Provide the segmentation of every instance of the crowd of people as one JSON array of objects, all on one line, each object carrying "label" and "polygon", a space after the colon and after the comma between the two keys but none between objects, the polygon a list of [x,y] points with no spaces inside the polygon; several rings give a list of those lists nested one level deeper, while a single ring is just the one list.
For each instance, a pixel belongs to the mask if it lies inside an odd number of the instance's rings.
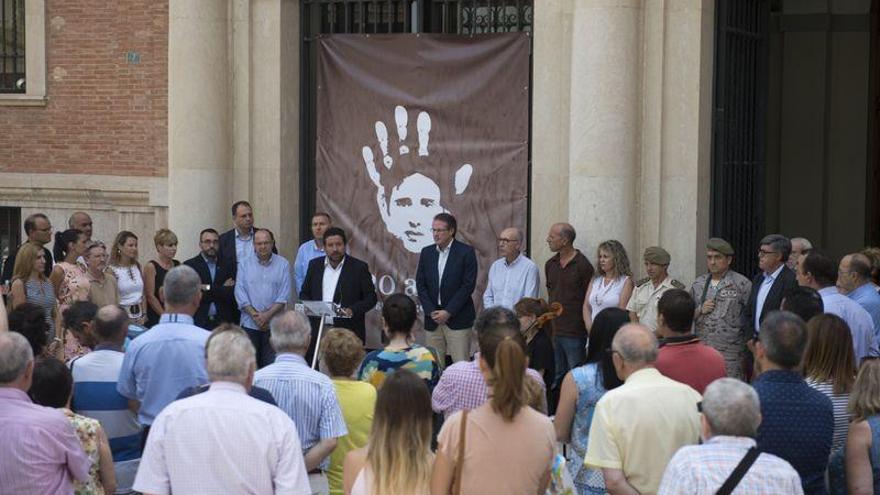
[{"label": "crowd of people", "polygon": [[[28,241],[11,250],[2,271],[5,302],[0,311],[0,494],[227,493],[434,494],[507,493],[647,494],[880,493],[880,249],[869,248],[836,261],[804,239],[771,234],[762,239],[757,254],[760,272],[751,278],[731,270],[735,247],[719,237],[707,241],[706,272],[687,285],[669,276],[671,255],[655,245],[641,255],[647,277],[635,281],[626,248],[616,240],[600,242],[593,263],[575,245],[576,230],[566,222],[551,225],[546,240],[553,255],[541,269],[523,253],[524,234],[517,228],[504,229],[497,240],[500,257],[490,266],[485,292],[478,295],[476,251],[458,238],[456,218],[438,213],[431,226],[435,243],[421,250],[416,277],[417,297],[396,293],[379,300],[367,263],[348,254],[348,234],[323,212],[312,217],[312,239],[300,246],[292,263],[277,253],[272,231],[255,227],[252,206],[241,200],[231,207],[233,228],[223,233],[208,227],[199,234],[199,255],[177,262],[177,235],[166,228],[155,233],[156,258],[140,264],[137,235],[123,230],[107,245],[93,238],[92,219],[85,211],[71,214],[67,229],[54,235],[47,215],[33,214],[23,222]],[[375,308],[381,313],[383,346],[366,350],[366,313]],[[335,303],[336,316],[313,317],[296,308],[298,300]],[[416,342],[421,317],[425,343]]]}]

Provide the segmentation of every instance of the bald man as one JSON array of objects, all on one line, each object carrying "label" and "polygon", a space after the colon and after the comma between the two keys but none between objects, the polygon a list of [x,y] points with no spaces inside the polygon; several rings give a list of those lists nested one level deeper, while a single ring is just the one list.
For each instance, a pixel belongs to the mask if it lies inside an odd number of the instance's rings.
[{"label": "bald man", "polygon": [[608,493],[657,493],[666,465],[680,447],[697,444],[700,434],[700,416],[697,408],[702,396],[692,388],[661,375],[654,366],[658,353],[658,342],[651,329],[641,324],[627,324],[618,331],[612,342],[612,357],[617,376],[624,381],[623,385],[607,392],[597,403],[590,429],[590,439],[584,461],[589,468],[601,469]]},{"label": "bald man", "polygon": [[483,296],[483,308],[501,306],[513,310],[514,305],[521,299],[525,297],[534,298],[538,296],[540,280],[539,270],[536,264],[522,253],[524,237],[521,231],[516,228],[508,228],[503,230],[497,240],[499,253],[501,257],[492,264],[489,271],[487,286]]},{"label": "bald man", "polygon": [[87,240],[91,240],[93,232],[93,222],[90,216],[86,212],[80,211],[76,211],[69,217],[68,224],[69,228],[82,231],[86,236]]},{"label": "bald man", "polygon": [[880,295],[872,284],[871,273],[871,260],[862,253],[853,253],[843,257],[839,263],[837,285],[839,291],[857,303],[869,313],[873,321],[876,341],[880,343]]}]

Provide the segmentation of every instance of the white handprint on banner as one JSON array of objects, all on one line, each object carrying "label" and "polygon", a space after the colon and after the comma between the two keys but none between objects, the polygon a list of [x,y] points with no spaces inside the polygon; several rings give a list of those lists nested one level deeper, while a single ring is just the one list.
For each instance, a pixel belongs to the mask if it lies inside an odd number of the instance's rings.
[{"label": "white handprint on banner", "polygon": [[[407,250],[418,254],[422,248],[433,243],[431,229],[433,217],[438,213],[450,211],[442,204],[441,189],[435,181],[418,171],[407,176],[398,184],[391,188],[390,195],[386,195],[386,190],[382,183],[381,171],[376,165],[373,149],[369,146],[363,146],[362,155],[369,177],[377,189],[376,200],[383,221],[389,233],[399,239]],[[429,142],[431,130],[431,120],[428,112],[422,111],[418,114],[416,125],[418,140],[418,157],[429,157]],[[396,106],[394,114],[398,138],[398,160],[410,154],[410,148],[404,143],[407,137],[408,115],[407,110],[402,106]],[[375,121],[375,132],[382,155],[382,163],[389,172],[394,166],[394,160],[389,152],[389,144],[387,128],[383,121]],[[456,195],[462,195],[467,188],[473,173],[473,167],[467,163],[460,166],[454,174],[454,190]],[[415,168],[434,166],[422,160],[422,164],[415,161]]]}]

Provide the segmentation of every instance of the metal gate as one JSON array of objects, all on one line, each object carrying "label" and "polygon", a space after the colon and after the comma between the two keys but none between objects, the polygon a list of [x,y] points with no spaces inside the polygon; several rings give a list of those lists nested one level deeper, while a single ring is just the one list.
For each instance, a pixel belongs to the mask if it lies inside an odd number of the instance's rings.
[{"label": "metal gate", "polygon": [[757,270],[757,250],[764,228],[765,201],[766,135],[768,65],[768,30],[770,11],[770,0],[718,0],[716,8],[715,69],[713,124],[714,129],[713,142],[711,221],[711,235],[722,237],[729,241],[738,252],[733,268],[750,278]]},{"label": "metal gate", "polygon": [[[436,33],[468,35],[499,32],[531,31],[533,20],[533,0],[301,0],[301,58],[300,185],[300,239],[311,238],[310,225],[311,216],[315,210],[316,84],[317,63],[316,36],[324,34],[418,33]],[[531,147],[529,147],[529,163],[531,167]],[[531,124],[529,136],[531,142]]]}]

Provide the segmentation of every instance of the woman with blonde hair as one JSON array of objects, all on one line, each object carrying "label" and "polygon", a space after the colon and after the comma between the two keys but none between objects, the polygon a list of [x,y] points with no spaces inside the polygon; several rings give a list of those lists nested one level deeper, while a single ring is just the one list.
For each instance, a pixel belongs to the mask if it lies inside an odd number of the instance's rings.
[{"label": "woman with blonde hair", "polygon": [[181,263],[174,258],[177,251],[178,241],[177,236],[170,229],[161,229],[156,232],[154,239],[157,255],[157,259],[151,260],[144,266],[143,273],[144,292],[146,299],[147,313],[146,326],[151,327],[159,322],[160,317],[164,311],[164,298],[161,290],[167,272]]},{"label": "woman with blonde hair", "polygon": [[616,240],[608,240],[601,243],[597,249],[597,266],[596,275],[590,283],[587,289],[587,295],[583,304],[583,317],[588,333],[592,326],[593,317],[606,308],[614,307],[625,309],[633,292],[634,284],[627,254],[622,244]]},{"label": "woman with blonde hair", "polygon": [[117,289],[119,293],[119,303],[127,312],[132,322],[141,325],[145,322],[146,310],[144,303],[144,283],[140,265],[137,260],[138,254],[138,237],[130,231],[122,231],[117,234],[111,249],[109,266],[117,280]]},{"label": "woman with blonde hair", "polygon": [[366,447],[348,452],[344,462],[344,491],[346,495],[395,495],[400,494],[425,495],[430,493],[430,482],[433,457],[431,450],[432,421],[433,417],[430,394],[423,380],[409,370],[400,369],[386,377],[378,392],[371,433]]},{"label": "woman with blonde hair", "polygon": [[849,404],[853,419],[848,432],[845,455],[847,487],[850,495],[866,495],[880,493],[880,360],[871,359],[864,362],[855,381],[850,397]]},{"label": "woman with blonde hair", "polygon": [[[480,369],[490,389],[489,400],[475,409],[458,412],[448,418],[440,431],[431,484],[432,495],[491,493],[544,493],[548,485],[556,449],[556,437],[551,419],[528,406],[528,392],[526,386],[527,350],[525,342],[519,330],[508,325],[490,325],[479,333]],[[510,311],[503,308],[490,308],[487,312]]]},{"label": "woman with blonde hair", "polygon": [[46,262],[43,250],[35,244],[28,242],[19,249],[13,270],[13,280],[10,291],[11,299],[11,306],[13,310],[25,302],[31,303],[43,309],[45,320],[49,326],[48,339],[60,341],[60,335],[56,335],[56,327],[55,323],[57,308],[57,302],[54,289],[51,283],[44,273]]}]

